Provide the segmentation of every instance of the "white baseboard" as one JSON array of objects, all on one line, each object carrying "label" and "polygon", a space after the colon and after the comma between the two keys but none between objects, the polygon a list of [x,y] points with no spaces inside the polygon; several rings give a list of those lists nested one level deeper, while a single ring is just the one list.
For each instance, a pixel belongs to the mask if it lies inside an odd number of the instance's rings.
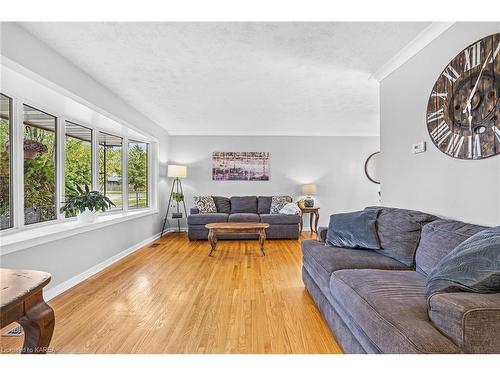
[{"label": "white baseboard", "polygon": [[[47,301],[51,299],[73,287],[123,258],[138,250],[144,246],[160,237],[160,232],[136,244],[113,256],[75,276],[45,291],[44,292],[44,299]],[[169,230],[164,233],[172,232],[174,230]]]}]

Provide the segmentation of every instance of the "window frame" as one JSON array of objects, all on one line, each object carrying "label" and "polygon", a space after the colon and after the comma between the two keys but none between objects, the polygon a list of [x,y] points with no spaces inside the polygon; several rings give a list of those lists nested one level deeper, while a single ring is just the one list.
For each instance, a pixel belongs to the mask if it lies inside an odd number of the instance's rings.
[{"label": "window frame", "polygon": [[10,146],[9,155],[9,219],[9,227],[1,229],[0,227],[0,233],[15,227],[14,216],[14,188],[13,190],[14,182],[14,176],[13,174],[14,170],[13,165],[14,167],[13,158],[14,154],[13,133],[14,123],[13,119],[14,115],[14,99],[7,95],[2,93],[2,97],[3,96],[8,99],[9,107],[8,109],[9,113],[9,119],[8,123],[9,129],[9,137],[8,141]]},{"label": "window frame", "polygon": [[[66,150],[66,137],[72,137],[67,135],[66,130],[66,124],[69,123],[86,129],[91,132],[91,143],[90,141],[91,149],[91,181],[90,188],[94,191],[95,181],[94,182],[95,175],[94,170],[95,166],[94,159],[94,136],[95,130],[88,126],[83,125],[79,122],[73,121],[66,117],[64,120],[64,137],[62,149],[63,157],[63,165],[62,172],[63,174],[61,184],[61,202],[64,202],[66,198],[66,163],[67,159]],[[66,218],[65,214],[61,212],[62,217]]]},{"label": "window frame", "polygon": [[[150,197],[151,191],[150,187],[151,181],[150,173],[151,174],[150,156],[151,150],[151,144],[147,142],[143,141],[139,141],[132,138],[129,138],[127,142],[127,188],[128,189],[129,182],[128,177],[128,156],[130,147],[130,143],[142,143],[146,145],[146,179],[147,183],[146,190],[146,207],[139,207],[129,208],[129,210],[138,210],[145,209],[151,207],[151,199]],[[127,190],[127,206],[128,203],[130,191]]]},{"label": "window frame", "polygon": [[[21,171],[23,182],[21,194],[22,194],[22,206],[19,207],[23,212],[23,227],[29,227],[29,228],[43,224],[56,222],[61,218],[61,214],[58,212],[61,205],[60,200],[60,189],[59,176],[61,164],[61,142],[60,140],[61,126],[59,117],[49,111],[23,101],[19,105],[21,113],[19,118],[20,122],[14,126],[19,126],[19,130],[21,137],[21,149],[14,151],[19,152],[19,158],[22,159],[22,167]],[[55,189],[54,196],[56,213],[55,214],[55,219],[26,224],[25,222],[24,209],[25,211],[24,200],[25,193],[24,188],[24,135],[24,114],[25,116],[24,107],[26,106],[43,113],[49,116],[54,117],[55,121],[55,129],[54,133],[55,137],[55,167],[56,171],[55,180]]]},{"label": "window frame", "polygon": [[[28,98],[14,95],[7,90],[1,90],[2,94],[11,99],[11,129],[10,136],[12,148],[10,161],[11,167],[11,226],[0,231],[1,236],[9,234],[67,222],[76,221],[77,217],[67,217],[59,211],[65,196],[65,169],[66,163],[65,147],[66,121],[90,129],[92,133],[92,186],[94,190],[99,190],[99,168],[98,162],[99,140],[98,136],[100,132],[122,138],[122,181],[128,181],[128,145],[129,139],[127,133],[128,126],[123,123],[117,121],[124,129],[122,133],[103,128],[95,124],[84,122],[58,112],[34,102]],[[24,224],[24,154],[23,150],[24,134],[24,105],[28,106],[55,117],[56,123],[56,202],[57,215],[56,219],[47,221],[30,224]],[[100,215],[115,215],[120,212],[126,215],[132,213],[138,213],[157,210],[157,196],[152,197],[152,192],[157,193],[158,189],[152,189],[152,185],[158,182],[158,177],[148,172],[148,206],[141,209],[128,210],[128,199],[123,199],[123,207],[119,209],[113,209],[100,213]],[[148,171],[152,171],[151,166],[159,164],[158,155],[148,151]],[[147,144],[149,150],[156,149],[157,140],[146,137],[138,142]],[[128,183],[122,183],[122,197],[128,197]],[[157,167],[154,173],[159,173]]]},{"label": "window frame", "polygon": [[[125,197],[128,192],[126,187],[124,187],[125,175],[128,180],[128,173],[126,174],[127,163],[125,159],[127,159],[128,153],[124,146],[126,141],[128,142],[128,138],[124,136],[117,135],[107,131],[98,131],[97,138],[98,143],[97,144],[97,158],[99,155],[99,134],[102,133],[111,136],[115,137],[120,138],[122,143],[121,146],[122,155],[121,160],[121,172],[122,184],[121,188],[122,200],[122,207],[112,207],[106,212],[115,212],[119,211],[128,212],[128,205],[126,208]],[[100,191],[99,180],[97,180],[97,191]],[[97,159],[97,167],[99,167],[99,162]],[[97,173],[99,179],[99,169]]]}]

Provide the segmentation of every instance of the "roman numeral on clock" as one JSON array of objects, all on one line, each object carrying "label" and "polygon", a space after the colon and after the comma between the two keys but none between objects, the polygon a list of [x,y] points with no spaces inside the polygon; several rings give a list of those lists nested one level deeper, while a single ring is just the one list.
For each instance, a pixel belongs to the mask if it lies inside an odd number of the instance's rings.
[{"label": "roman numeral on clock", "polygon": [[465,61],[464,68],[464,72],[466,72],[471,69],[481,64],[481,41],[480,41],[464,51]]},{"label": "roman numeral on clock", "polygon": [[431,95],[433,97],[438,97],[444,100],[446,100],[447,96],[447,92],[441,93],[440,93],[433,91]]},{"label": "roman numeral on clock", "polygon": [[435,112],[431,113],[427,115],[427,123],[431,123],[431,122],[439,120],[443,118],[444,116],[444,109],[442,108]]},{"label": "roman numeral on clock", "polygon": [[497,45],[497,46],[494,52],[489,61],[489,63],[493,63],[494,60],[500,51],[500,41]]},{"label": "roman numeral on clock", "polygon": [[446,149],[446,153],[450,155],[454,155],[456,157],[458,156],[464,143],[465,137],[461,135],[457,134],[453,134],[452,138],[450,140]]},{"label": "roman numeral on clock", "polygon": [[474,137],[474,145],[476,153],[476,157],[480,158],[482,157],[481,142],[480,135],[478,134],[477,133]]},{"label": "roman numeral on clock", "polygon": [[445,121],[442,121],[430,134],[431,136],[437,144],[437,146],[439,146],[450,136],[451,132],[451,131],[448,125]]},{"label": "roman numeral on clock", "polygon": [[500,143],[500,129],[493,125],[492,126],[492,130],[493,130],[496,137],[499,143]]},{"label": "roman numeral on clock", "polygon": [[451,84],[455,83],[460,76],[458,72],[450,65],[448,65],[442,74],[444,76],[448,79]]}]

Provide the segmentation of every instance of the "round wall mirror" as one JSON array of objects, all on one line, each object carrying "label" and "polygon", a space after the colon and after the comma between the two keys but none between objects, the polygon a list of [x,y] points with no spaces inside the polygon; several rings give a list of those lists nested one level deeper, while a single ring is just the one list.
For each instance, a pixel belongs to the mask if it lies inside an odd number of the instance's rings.
[{"label": "round wall mirror", "polygon": [[365,163],[364,169],[367,177],[371,182],[378,184],[380,184],[379,170],[379,166],[380,152],[375,152],[368,157]]}]

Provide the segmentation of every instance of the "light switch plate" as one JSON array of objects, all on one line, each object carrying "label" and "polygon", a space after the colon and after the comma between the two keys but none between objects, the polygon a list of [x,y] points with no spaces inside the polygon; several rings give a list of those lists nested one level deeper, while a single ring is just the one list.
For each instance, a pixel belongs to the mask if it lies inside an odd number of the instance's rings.
[{"label": "light switch plate", "polygon": [[426,143],[427,142],[423,141],[412,145],[412,150],[413,154],[417,154],[422,153],[426,151]]}]

